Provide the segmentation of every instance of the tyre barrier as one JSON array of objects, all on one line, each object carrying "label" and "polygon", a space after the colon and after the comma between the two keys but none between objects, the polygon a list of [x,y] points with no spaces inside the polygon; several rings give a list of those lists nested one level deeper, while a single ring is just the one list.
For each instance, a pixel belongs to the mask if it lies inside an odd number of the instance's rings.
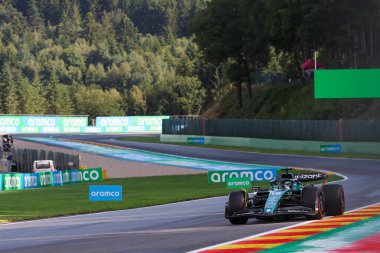
[{"label": "tyre barrier", "polygon": [[29,189],[34,188],[39,188],[59,186],[66,184],[71,184],[83,182],[99,182],[104,180],[103,176],[105,172],[100,168],[90,168],[83,170],[67,170],[51,172],[27,173],[12,173],[0,174],[0,191],[17,190]]}]

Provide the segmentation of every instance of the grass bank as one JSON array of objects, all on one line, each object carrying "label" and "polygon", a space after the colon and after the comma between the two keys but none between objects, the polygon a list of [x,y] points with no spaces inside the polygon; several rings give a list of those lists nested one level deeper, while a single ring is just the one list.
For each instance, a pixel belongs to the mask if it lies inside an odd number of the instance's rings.
[{"label": "grass bank", "polygon": [[[7,222],[61,216],[116,210],[135,208],[205,198],[210,197],[227,195],[229,191],[226,188],[225,184],[208,184],[207,179],[207,174],[198,174],[196,175],[163,176],[117,179],[110,179],[103,182],[95,183],[85,183],[65,185],[60,187],[43,188],[14,191],[6,191],[0,192],[0,222]],[[114,185],[121,185],[123,188],[123,200],[115,202],[93,202],[89,201],[89,184]],[[338,176],[332,175],[329,180],[337,180],[342,179]],[[265,187],[269,183],[255,183],[254,185]]]}]

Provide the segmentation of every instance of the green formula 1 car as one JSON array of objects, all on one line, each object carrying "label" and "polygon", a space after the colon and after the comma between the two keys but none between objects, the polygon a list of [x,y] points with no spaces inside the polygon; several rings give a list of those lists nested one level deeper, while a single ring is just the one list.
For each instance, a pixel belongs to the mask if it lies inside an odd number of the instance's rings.
[{"label": "green formula 1 car", "polygon": [[[330,216],[343,215],[345,208],[345,199],[343,186],[339,184],[327,184],[327,174],[302,174],[294,175],[288,172],[292,170],[291,168],[282,169],[282,174],[274,180],[270,182],[270,188],[266,189],[262,189],[259,187],[252,187],[252,192],[249,193],[244,190],[234,191],[230,193],[228,201],[225,206],[225,218],[229,220],[232,224],[245,224],[249,218],[255,218],[261,220],[284,220],[288,218],[301,217],[305,217],[308,219],[321,219],[326,215]],[[324,180],[321,186],[318,187],[312,184],[303,185],[302,182],[312,182],[310,181]]]}]

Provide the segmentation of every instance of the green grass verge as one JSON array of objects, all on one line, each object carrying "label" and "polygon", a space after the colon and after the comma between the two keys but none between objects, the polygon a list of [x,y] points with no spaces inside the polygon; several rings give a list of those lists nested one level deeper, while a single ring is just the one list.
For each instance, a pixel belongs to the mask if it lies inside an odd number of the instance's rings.
[{"label": "green grass verge", "polygon": [[318,152],[299,151],[293,150],[281,150],[267,149],[263,149],[248,147],[229,146],[215,145],[205,144],[201,145],[193,144],[182,143],[160,142],[160,137],[122,137],[117,140],[128,141],[143,142],[152,143],[156,143],[171,144],[187,146],[194,146],[204,148],[208,148],[225,150],[229,150],[250,152],[254,152],[276,154],[283,154],[300,155],[315,156],[330,157],[353,158],[376,159],[380,159],[380,154],[360,153],[330,153],[322,154]]},{"label": "green grass verge", "polygon": [[[110,179],[103,182],[95,183],[85,183],[65,185],[60,187],[21,190],[17,191],[4,191],[0,192],[0,222],[7,222],[61,216],[106,211],[126,209],[157,205],[176,202],[210,197],[227,195],[229,191],[224,184],[207,184],[207,174],[197,174],[195,175],[161,176],[118,179]],[[93,202],[89,201],[89,184],[114,185],[121,185],[123,188],[123,200],[110,202]],[[342,178],[332,174],[330,181],[338,180]],[[269,183],[255,183],[254,185],[265,187]]]}]

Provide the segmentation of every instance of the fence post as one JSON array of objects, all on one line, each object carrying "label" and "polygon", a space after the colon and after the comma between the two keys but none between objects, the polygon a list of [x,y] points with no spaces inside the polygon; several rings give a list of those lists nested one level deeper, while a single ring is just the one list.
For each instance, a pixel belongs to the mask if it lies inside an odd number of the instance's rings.
[{"label": "fence post", "polygon": [[338,126],[339,138],[339,142],[342,142],[343,140],[343,127],[344,121],[343,119],[339,119],[338,122]]}]

